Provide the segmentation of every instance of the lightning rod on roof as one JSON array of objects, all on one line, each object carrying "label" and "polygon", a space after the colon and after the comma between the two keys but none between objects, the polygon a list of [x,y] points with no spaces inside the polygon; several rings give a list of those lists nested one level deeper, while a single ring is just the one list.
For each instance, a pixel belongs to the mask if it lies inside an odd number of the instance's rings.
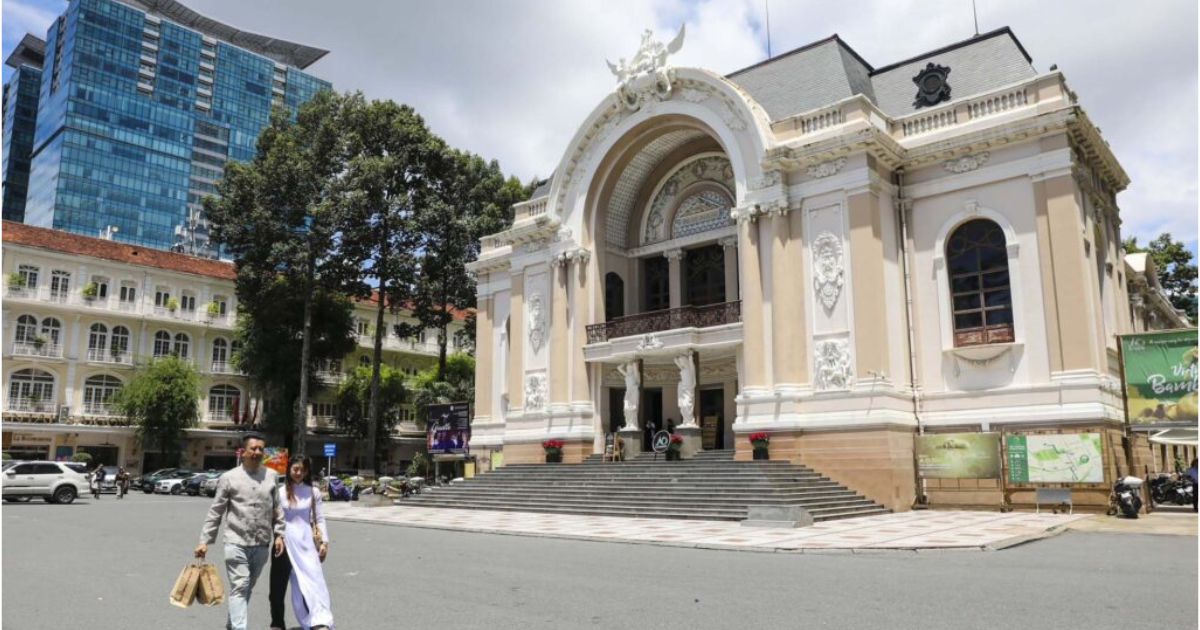
[{"label": "lightning rod on roof", "polygon": [[972,0],[972,5],[974,21],[975,32],[975,36],[978,37],[980,33],[979,32],[978,14],[977,11],[976,0]]},{"label": "lightning rod on roof", "polygon": [[770,23],[769,14],[769,0],[764,0],[764,4],[766,20],[767,49],[768,56],[768,60],[772,57],[771,48]]}]

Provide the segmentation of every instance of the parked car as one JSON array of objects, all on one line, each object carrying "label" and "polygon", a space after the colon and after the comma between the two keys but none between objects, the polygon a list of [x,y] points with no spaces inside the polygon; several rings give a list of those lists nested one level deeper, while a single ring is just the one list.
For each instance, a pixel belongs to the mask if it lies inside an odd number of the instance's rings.
[{"label": "parked car", "polygon": [[183,482],[199,474],[188,471],[176,471],[176,472],[161,478],[155,484],[154,489],[154,493],[159,494],[166,494],[179,495],[183,490]]},{"label": "parked car", "polygon": [[200,473],[188,479],[183,482],[183,492],[190,496],[198,496],[204,483],[210,479],[214,479],[219,478],[223,471],[210,470],[203,473]]},{"label": "parked car", "polygon": [[153,493],[156,484],[158,480],[176,472],[179,468],[164,468],[143,476],[137,480],[137,487],[141,488],[143,492],[148,494]]},{"label": "parked car", "polygon": [[17,464],[22,463],[23,460],[3,460],[2,465],[0,465],[0,472],[1,472]]},{"label": "parked car", "polygon": [[76,497],[88,491],[89,487],[87,478],[62,462],[32,461],[14,465],[3,472],[2,480],[3,488],[3,499],[8,502],[28,501],[31,497],[38,496],[50,503],[70,504]]},{"label": "parked car", "polygon": [[217,486],[221,475],[206,479],[201,483],[201,492],[204,496],[211,497],[215,497]]}]

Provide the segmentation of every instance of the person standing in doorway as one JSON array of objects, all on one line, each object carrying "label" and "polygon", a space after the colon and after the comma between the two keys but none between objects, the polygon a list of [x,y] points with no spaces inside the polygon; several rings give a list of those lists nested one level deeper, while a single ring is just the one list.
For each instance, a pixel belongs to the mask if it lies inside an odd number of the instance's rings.
[{"label": "person standing in doorway", "polygon": [[204,524],[194,556],[204,558],[209,544],[215,543],[222,520],[226,521],[224,555],[229,585],[227,630],[247,630],[248,603],[254,586],[273,548],[276,553],[282,552],[284,524],[276,490],[277,474],[262,465],[265,452],[265,439],[257,434],[249,433],[243,438],[242,465],[226,472],[219,479],[215,496]]},{"label": "person standing in doorway", "polygon": [[92,491],[95,499],[98,500],[100,497],[102,486],[105,476],[104,465],[100,464],[93,472],[92,476],[91,485]]},{"label": "person standing in doorway", "polygon": [[[310,458],[304,455],[296,455],[290,458],[287,481],[278,491],[278,500],[283,510],[285,523],[284,550],[277,550],[272,562],[270,598],[273,630],[286,628],[283,617],[283,598],[290,581],[294,614],[304,630],[327,630],[333,626],[329,592],[323,575],[322,564],[328,552],[328,536],[319,491],[313,482]],[[320,532],[320,542],[314,541],[314,528]]]}]

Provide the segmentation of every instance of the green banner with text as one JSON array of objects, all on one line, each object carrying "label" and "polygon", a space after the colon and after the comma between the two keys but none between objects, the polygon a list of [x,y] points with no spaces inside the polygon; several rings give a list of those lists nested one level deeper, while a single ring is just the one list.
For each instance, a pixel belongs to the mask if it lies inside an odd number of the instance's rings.
[{"label": "green banner with text", "polygon": [[1133,424],[1141,426],[1161,425],[1166,426],[1195,426],[1197,422],[1197,331],[1193,329],[1121,336],[1121,341],[1129,420]]}]

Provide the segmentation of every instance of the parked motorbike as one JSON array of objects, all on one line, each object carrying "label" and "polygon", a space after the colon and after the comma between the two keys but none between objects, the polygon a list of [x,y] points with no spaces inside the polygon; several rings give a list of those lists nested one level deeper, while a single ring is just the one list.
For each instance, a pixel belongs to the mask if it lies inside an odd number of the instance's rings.
[{"label": "parked motorbike", "polygon": [[1149,481],[1151,499],[1154,505],[1165,504],[1190,505],[1195,491],[1195,485],[1190,478],[1184,475],[1169,475],[1164,473],[1156,476]]},{"label": "parked motorbike", "polygon": [[1142,506],[1141,493],[1142,479],[1131,476],[1125,476],[1116,481],[1110,495],[1110,503],[1107,513],[1110,517],[1119,513],[1128,518],[1137,519]]}]

